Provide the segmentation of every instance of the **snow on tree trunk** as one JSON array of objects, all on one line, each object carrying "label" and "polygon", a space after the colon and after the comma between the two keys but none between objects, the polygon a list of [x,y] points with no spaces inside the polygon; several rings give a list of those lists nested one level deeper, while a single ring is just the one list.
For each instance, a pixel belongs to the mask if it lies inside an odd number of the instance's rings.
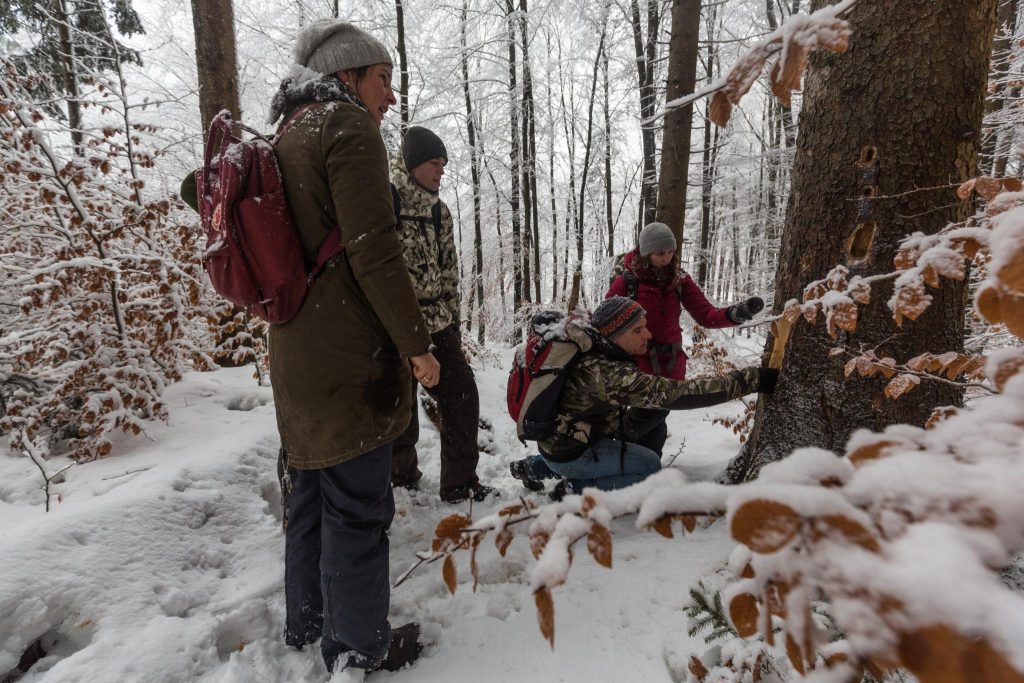
[{"label": "snow on tree trunk", "polygon": [[[996,13],[997,0],[966,3],[955,0],[884,0],[858,4],[847,18],[855,28],[846,54],[813,53],[805,79],[805,94],[791,190],[776,278],[775,312],[791,299],[800,299],[805,285],[824,276],[836,263],[846,265],[852,275],[866,276],[891,270],[899,239],[916,231],[931,235],[953,221],[966,219],[965,208],[957,204],[956,185],[976,175],[980,128]],[[918,320],[897,326],[886,306],[891,284],[876,289],[855,331],[830,338],[824,325],[795,324],[776,393],[760,400],[752,438],[728,471],[732,481],[752,478],[764,464],[780,459],[800,446],[817,446],[840,452],[855,428],[877,429],[899,421],[923,426],[935,407],[962,403],[961,389],[935,381],[917,388],[914,402],[886,400],[878,379],[843,378],[843,358],[829,356],[829,348],[841,345],[852,351],[872,349],[903,362],[925,351],[962,350],[966,296],[963,282],[944,282],[938,290],[929,290],[934,303]],[[812,10],[826,5],[818,0]]]}]

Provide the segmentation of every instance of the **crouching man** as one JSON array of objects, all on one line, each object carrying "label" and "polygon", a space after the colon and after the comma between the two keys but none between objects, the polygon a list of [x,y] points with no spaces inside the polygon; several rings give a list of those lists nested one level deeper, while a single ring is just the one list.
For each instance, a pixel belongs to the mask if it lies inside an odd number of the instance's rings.
[{"label": "crouching man", "polygon": [[660,459],[656,453],[632,440],[637,428],[630,409],[649,408],[681,410],[705,407],[727,402],[754,392],[771,393],[779,371],[766,368],[748,367],[723,376],[682,381],[646,374],[636,365],[634,357],[645,353],[652,334],[647,330],[644,308],[631,299],[614,295],[600,304],[594,312],[589,327],[570,322],[566,335],[584,350],[583,355],[571,368],[559,398],[556,434],[538,443],[545,464],[563,479],[551,494],[556,501],[567,493],[579,493],[585,486],[608,490],[625,487],[641,481],[661,468]]}]

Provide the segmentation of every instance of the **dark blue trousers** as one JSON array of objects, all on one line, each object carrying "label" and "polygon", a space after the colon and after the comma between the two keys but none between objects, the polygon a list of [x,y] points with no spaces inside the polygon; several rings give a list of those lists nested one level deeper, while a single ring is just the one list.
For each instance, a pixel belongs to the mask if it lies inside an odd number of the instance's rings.
[{"label": "dark blue trousers", "polygon": [[332,672],[341,654],[347,659],[339,665],[360,668],[372,668],[386,656],[391,638],[391,628],[387,619],[390,595],[388,530],[395,511],[390,480],[393,444],[389,443],[353,459],[328,468],[309,470],[290,469],[292,487],[288,503],[285,564],[286,622],[285,638],[288,645],[303,646],[321,638],[321,651],[328,670]]}]

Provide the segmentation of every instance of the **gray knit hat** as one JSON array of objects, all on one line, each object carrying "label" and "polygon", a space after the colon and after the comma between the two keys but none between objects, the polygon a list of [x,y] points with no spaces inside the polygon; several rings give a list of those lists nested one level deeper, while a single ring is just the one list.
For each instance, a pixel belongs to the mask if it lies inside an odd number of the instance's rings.
[{"label": "gray knit hat", "polygon": [[350,23],[333,19],[321,19],[312,23],[298,34],[293,52],[293,58],[296,63],[323,74],[331,74],[340,70],[347,70],[381,63],[394,64],[387,50],[381,42],[366,32]]},{"label": "gray knit hat", "polygon": [[639,250],[642,257],[648,256],[652,253],[677,249],[677,243],[671,229],[666,224],[658,222],[652,222],[645,226],[642,230],[639,237]]},{"label": "gray knit hat", "polygon": [[408,129],[402,143],[401,150],[406,167],[410,171],[424,162],[432,159],[443,158],[447,161],[448,155],[443,141],[432,131],[424,127],[414,126]]}]

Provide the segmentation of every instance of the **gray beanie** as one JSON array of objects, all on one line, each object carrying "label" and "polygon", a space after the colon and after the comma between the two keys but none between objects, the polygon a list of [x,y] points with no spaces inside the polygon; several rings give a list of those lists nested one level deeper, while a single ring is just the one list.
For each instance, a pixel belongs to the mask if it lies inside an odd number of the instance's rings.
[{"label": "gray beanie", "polygon": [[424,127],[414,126],[408,129],[402,143],[401,150],[406,167],[410,171],[421,164],[432,159],[443,158],[447,161],[448,155],[443,142],[434,132]]},{"label": "gray beanie", "polygon": [[641,257],[646,257],[655,252],[673,250],[677,249],[677,243],[671,229],[666,224],[658,222],[652,222],[645,226],[642,230],[639,237],[639,249]]},{"label": "gray beanie", "polygon": [[293,58],[296,63],[323,74],[331,74],[341,70],[347,70],[382,63],[393,64],[391,57],[382,43],[366,32],[350,23],[333,19],[321,19],[312,23],[298,34],[293,52]]}]

